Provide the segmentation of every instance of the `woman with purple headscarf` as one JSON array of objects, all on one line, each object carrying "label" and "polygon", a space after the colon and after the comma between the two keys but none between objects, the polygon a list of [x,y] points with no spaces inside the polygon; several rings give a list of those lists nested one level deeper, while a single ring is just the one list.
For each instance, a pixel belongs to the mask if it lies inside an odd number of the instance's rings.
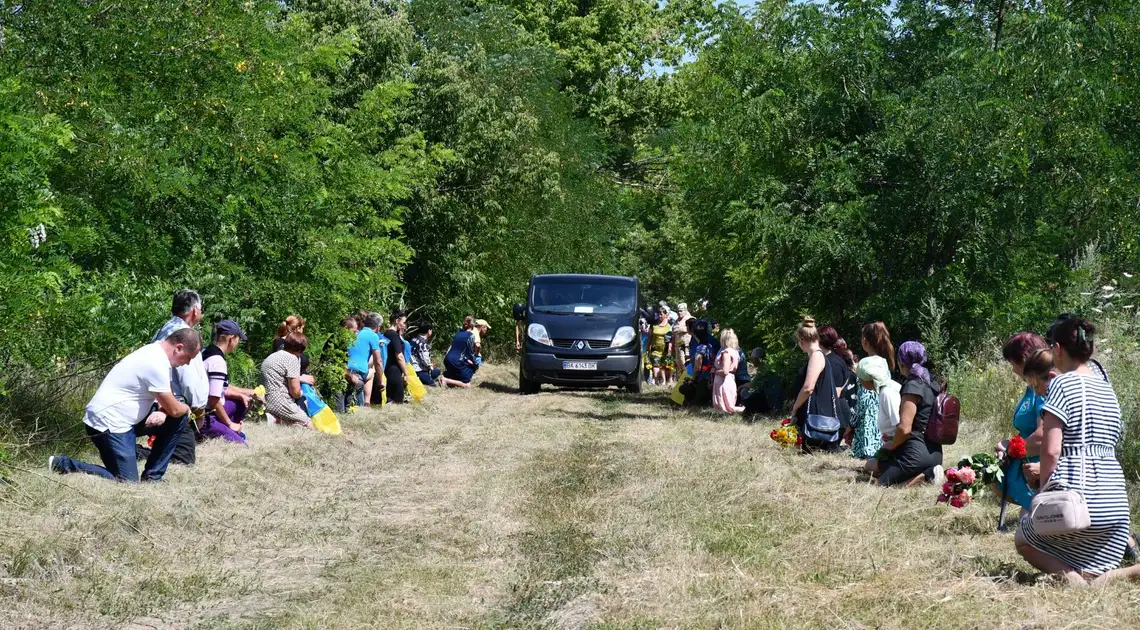
[{"label": "woman with purple headscarf", "polygon": [[926,481],[937,482],[942,474],[943,453],[941,445],[927,442],[925,435],[926,426],[939,391],[925,365],[927,361],[925,348],[920,342],[908,341],[900,346],[897,353],[899,369],[905,379],[901,391],[901,405],[899,413],[899,422],[891,443],[885,444],[879,458],[881,474],[879,478],[880,485],[887,486],[904,484],[908,486]]}]

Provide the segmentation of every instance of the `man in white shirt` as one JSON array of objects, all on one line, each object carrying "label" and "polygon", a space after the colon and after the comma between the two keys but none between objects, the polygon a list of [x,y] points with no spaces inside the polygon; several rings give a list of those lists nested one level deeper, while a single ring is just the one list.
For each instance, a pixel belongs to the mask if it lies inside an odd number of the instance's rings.
[{"label": "man in white shirt", "polygon": [[176,331],[160,342],[146,345],[123,358],[104,379],[85,410],[84,421],[86,433],[99,451],[104,466],[98,466],[63,456],[49,457],[48,466],[51,471],[63,474],[79,472],[136,483],[139,478],[135,447],[138,435],[155,435],[156,439],[141,476],[143,481],[157,481],[162,479],[177,442],[177,437],[187,421],[190,408],[176,398],[171,389],[171,369],[187,365],[201,350],[201,339],[197,331],[188,328]]},{"label": "man in white shirt", "polygon": [[[191,407],[192,421],[187,423],[178,438],[178,443],[173,455],[173,462],[192,466],[196,460],[196,428],[193,420],[200,420],[205,411],[209,395],[209,383],[204,364],[200,356],[195,356],[191,362],[185,366],[174,369],[171,378],[171,385],[173,394]],[[203,307],[201,298],[197,292],[187,289],[176,291],[172,298],[171,317],[155,334],[151,339],[152,343],[163,340],[176,331],[197,326],[202,318]]]}]

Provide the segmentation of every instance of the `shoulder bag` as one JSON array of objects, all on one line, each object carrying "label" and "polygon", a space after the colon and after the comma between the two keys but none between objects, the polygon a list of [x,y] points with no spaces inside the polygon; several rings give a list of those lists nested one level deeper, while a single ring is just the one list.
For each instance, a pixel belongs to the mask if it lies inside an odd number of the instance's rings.
[{"label": "shoulder bag", "polygon": [[[833,443],[839,441],[841,432],[841,420],[837,417],[811,413],[811,400],[803,427],[803,439],[821,443]],[[824,370],[826,385],[832,398],[834,414],[836,409],[836,388],[825,356]],[[819,393],[817,387],[812,396],[817,397]],[[818,411],[818,402],[815,407]]]},{"label": "shoulder bag", "polygon": [[1079,448],[1081,461],[1080,490],[1063,489],[1060,482],[1052,479],[1032,498],[1029,516],[1032,522],[1033,531],[1039,535],[1048,536],[1067,534],[1084,530],[1090,527],[1091,522],[1088,507],[1082,493],[1085,489],[1086,477],[1085,419],[1087,414],[1087,396],[1083,377],[1078,377],[1081,384],[1081,418],[1080,427],[1081,443]]}]

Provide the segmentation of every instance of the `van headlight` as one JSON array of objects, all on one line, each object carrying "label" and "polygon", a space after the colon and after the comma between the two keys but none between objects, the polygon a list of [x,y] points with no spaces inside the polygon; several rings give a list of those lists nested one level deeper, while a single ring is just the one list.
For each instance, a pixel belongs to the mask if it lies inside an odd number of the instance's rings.
[{"label": "van headlight", "polygon": [[634,328],[629,326],[623,326],[617,330],[611,342],[611,348],[629,345],[636,338],[636,332]]},{"label": "van headlight", "polygon": [[543,345],[552,346],[553,344],[544,325],[533,323],[527,327],[527,336],[531,339]]}]

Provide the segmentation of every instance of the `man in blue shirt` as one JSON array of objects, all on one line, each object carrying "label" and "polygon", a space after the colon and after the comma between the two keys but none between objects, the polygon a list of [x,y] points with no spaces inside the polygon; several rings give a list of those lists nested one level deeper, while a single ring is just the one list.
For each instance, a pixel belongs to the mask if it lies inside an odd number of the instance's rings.
[{"label": "man in blue shirt", "polygon": [[382,370],[377,370],[375,366],[384,366],[383,346],[378,331],[381,324],[381,317],[376,313],[371,313],[364,319],[364,327],[357,332],[356,341],[348,348],[348,355],[347,366],[354,385],[363,384],[363,388],[356,391],[356,401],[358,405],[370,405],[374,379],[378,374],[380,381],[380,388],[384,387],[384,375]]}]

